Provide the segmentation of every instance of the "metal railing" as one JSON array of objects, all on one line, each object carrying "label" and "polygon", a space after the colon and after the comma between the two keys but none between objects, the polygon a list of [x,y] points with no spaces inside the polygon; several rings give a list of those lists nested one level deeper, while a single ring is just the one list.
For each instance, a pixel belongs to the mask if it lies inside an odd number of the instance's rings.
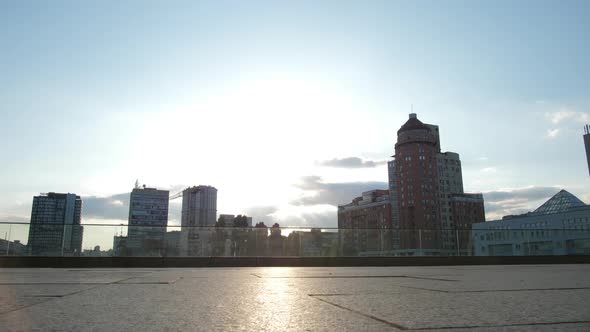
[{"label": "metal railing", "polygon": [[77,256],[168,257],[201,257],[216,256],[227,257],[250,256],[342,257],[357,256],[365,257],[390,256],[525,256],[548,255],[590,255],[590,229],[586,227],[555,229],[538,228],[514,229],[356,229],[293,227],[216,227],[212,226],[192,227],[171,226],[161,227],[115,224],[87,224],[77,225],[13,223],[1,222],[0,227],[0,256]]}]

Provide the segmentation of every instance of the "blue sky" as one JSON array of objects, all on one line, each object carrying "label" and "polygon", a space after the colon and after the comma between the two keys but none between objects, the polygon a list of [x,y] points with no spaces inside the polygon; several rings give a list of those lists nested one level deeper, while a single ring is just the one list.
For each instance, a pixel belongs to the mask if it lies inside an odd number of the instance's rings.
[{"label": "blue sky", "polygon": [[[321,167],[321,161],[353,157],[379,162],[392,155],[397,129],[406,121],[412,103],[421,121],[440,125],[443,150],[459,152],[462,158],[465,190],[506,193],[506,199],[486,204],[489,218],[530,209],[562,187],[589,203],[588,176],[581,134],[584,123],[590,122],[589,1],[210,1],[51,1],[1,1],[0,6],[0,157],[0,217],[4,220],[27,220],[33,195],[47,191],[74,192],[87,198],[86,211],[96,211],[93,199],[119,206],[118,194],[129,192],[136,178],[149,185],[176,190],[188,185],[209,184],[219,188],[219,213],[249,213],[268,223],[335,226],[337,198],[387,182],[387,172],[382,163],[362,168]],[[115,222],[126,215],[93,213],[85,217],[88,222]]]}]

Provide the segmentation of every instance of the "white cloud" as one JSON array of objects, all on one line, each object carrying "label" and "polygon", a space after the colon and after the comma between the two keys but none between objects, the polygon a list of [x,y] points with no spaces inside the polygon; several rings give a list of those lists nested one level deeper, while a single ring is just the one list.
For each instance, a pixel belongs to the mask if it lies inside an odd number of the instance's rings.
[{"label": "white cloud", "polygon": [[495,191],[483,192],[487,220],[495,220],[507,215],[524,213],[535,209],[559,191],[561,187],[546,187],[531,186],[522,188],[502,189]]},{"label": "white cloud", "polygon": [[553,138],[557,137],[560,131],[560,129],[559,128],[555,128],[553,129],[548,129],[547,132],[547,138]]},{"label": "white cloud", "polygon": [[388,163],[384,160],[378,161],[368,160],[364,160],[358,157],[347,157],[345,158],[336,158],[329,160],[321,161],[317,162],[318,165],[323,166],[341,168],[373,168]]},{"label": "white cloud", "polygon": [[585,112],[579,112],[570,110],[566,108],[562,108],[558,111],[554,112],[545,112],[545,116],[547,120],[556,125],[565,122],[569,122],[571,121],[579,123],[585,123],[589,122],[590,118],[589,114]]},{"label": "white cloud", "polygon": [[497,172],[497,168],[493,167],[487,167],[480,170],[480,171],[484,173],[495,173]]}]

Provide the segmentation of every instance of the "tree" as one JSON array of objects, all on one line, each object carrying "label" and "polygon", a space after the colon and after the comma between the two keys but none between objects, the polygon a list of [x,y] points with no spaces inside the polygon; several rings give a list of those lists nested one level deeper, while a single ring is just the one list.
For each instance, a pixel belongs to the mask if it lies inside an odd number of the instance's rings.
[{"label": "tree", "polygon": [[260,222],[255,225],[254,229],[249,237],[249,242],[248,247],[250,255],[263,256],[267,255],[267,251],[268,227],[262,222]]},{"label": "tree", "polygon": [[233,227],[244,227],[242,228],[248,227],[248,219],[246,215],[239,215],[235,217],[233,223]]},{"label": "tree", "polygon": [[231,229],[232,237],[232,255],[240,256],[247,254],[248,232],[248,217],[245,215],[239,215],[234,218],[233,223],[233,227],[237,229]]},{"label": "tree", "polygon": [[279,224],[275,223],[272,227],[270,233],[270,245],[271,255],[274,256],[282,256],[283,254],[283,238],[281,235],[281,229]]},{"label": "tree", "polygon": [[220,216],[218,220],[215,225],[215,231],[213,239],[213,255],[218,256],[223,256],[225,253],[225,241],[227,234],[225,228],[225,222]]}]

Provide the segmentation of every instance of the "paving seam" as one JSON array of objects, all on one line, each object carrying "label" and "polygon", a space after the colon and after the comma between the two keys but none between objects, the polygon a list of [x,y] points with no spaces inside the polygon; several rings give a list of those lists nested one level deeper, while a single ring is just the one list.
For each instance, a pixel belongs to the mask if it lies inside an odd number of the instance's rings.
[{"label": "paving seam", "polygon": [[[317,297],[326,295],[314,294],[308,294],[308,296],[320,301],[344,310],[349,311],[385,324],[400,330],[409,331],[443,330],[456,329],[492,328],[498,327],[499,328],[508,327],[531,326],[559,325],[562,324],[588,324],[590,321],[585,320],[581,321],[569,321],[547,322],[516,323],[512,324],[484,325],[458,326],[425,327],[415,328],[410,328],[400,324],[394,323],[384,319],[353,309]],[[332,294],[335,296],[339,294]]]},{"label": "paving seam", "polygon": [[465,291],[449,290],[433,289],[407,286],[401,286],[399,287],[421,290],[436,292],[455,294],[468,293],[481,293],[504,292],[516,292],[539,291],[556,291],[579,290],[590,290],[590,287],[585,287],[563,288],[551,288],[529,289],[511,289],[489,290],[467,290]]},{"label": "paving seam", "polygon": [[128,285],[133,285],[138,284],[142,285],[143,284],[156,284],[154,285],[163,284],[170,284],[168,285],[174,284],[178,281],[182,279],[183,279],[183,277],[179,277],[175,279],[170,281],[157,281],[149,282],[151,281],[141,282],[117,282],[117,284]]},{"label": "paving seam", "polygon": [[44,282],[36,283],[30,283],[26,282],[28,283],[0,283],[0,285],[104,285],[112,283],[110,282],[58,282],[48,283]]},{"label": "paving seam", "polygon": [[258,278],[267,279],[365,279],[370,278],[368,279],[375,278],[403,278],[424,280],[439,281],[454,282],[458,282],[461,280],[449,279],[435,278],[412,276],[399,275],[391,276],[262,276],[255,274],[250,274]]},{"label": "paving seam", "polygon": [[45,298],[48,300],[28,305],[21,307],[8,311],[0,313],[0,316],[13,312],[28,308],[37,305],[49,302],[56,299],[65,297],[66,296],[78,294],[82,292],[87,291],[98,288],[98,287],[103,286],[108,284],[99,284],[95,286],[87,289],[85,289],[75,292],[61,296],[52,296],[38,297],[41,298]]},{"label": "paving seam", "polygon": [[329,304],[333,306],[350,312],[355,313],[364,317],[367,318],[383,323],[389,326],[400,330],[405,330],[403,331],[409,330],[408,328],[402,325],[385,320],[369,314],[363,313],[363,312],[348,308],[343,306],[320,298],[315,296],[309,295],[307,295],[319,301]]},{"label": "paving seam", "polygon": [[[89,291],[98,288],[98,287],[108,285],[115,284],[119,282],[131,279],[137,277],[129,277],[131,278],[126,278],[115,282],[107,283],[100,283],[98,284],[94,283],[95,286],[75,292],[71,293],[61,296],[49,297],[51,296],[41,297],[39,298],[45,298],[48,300],[28,305],[11,310],[4,312],[0,313],[0,316],[17,311],[24,309],[29,308],[33,306],[48,302],[59,298],[63,298],[67,296],[74,295],[87,291]],[[75,285],[80,285],[81,283],[70,283],[68,284]]]},{"label": "paving seam", "polygon": [[501,325],[484,325],[462,326],[454,326],[434,327],[411,328],[407,331],[414,331],[437,330],[460,329],[486,328],[496,328],[509,327],[532,326],[546,326],[553,325],[576,324],[586,324],[590,323],[590,321],[563,321],[559,322],[546,322],[520,323]]}]

